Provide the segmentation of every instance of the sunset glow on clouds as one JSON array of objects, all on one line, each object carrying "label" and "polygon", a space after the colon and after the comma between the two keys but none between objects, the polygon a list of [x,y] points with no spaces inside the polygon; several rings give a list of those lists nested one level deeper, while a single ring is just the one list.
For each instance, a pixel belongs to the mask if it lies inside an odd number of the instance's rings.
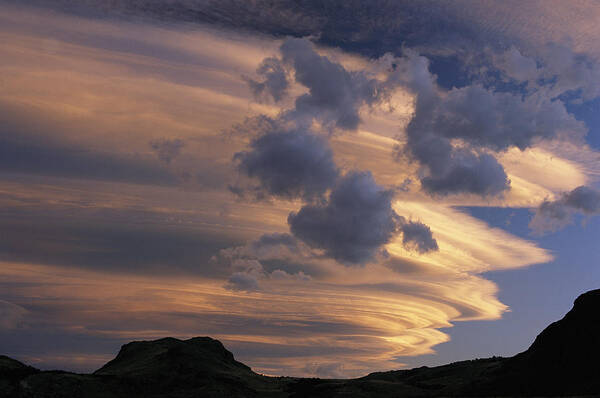
[{"label": "sunset glow on clouds", "polygon": [[[521,87],[498,88],[473,72],[471,84],[449,88],[431,71],[428,55],[455,50],[427,43],[394,47],[377,57],[303,38],[269,35],[259,29],[251,34],[208,24],[174,24],[72,15],[56,10],[0,4],[0,87],[0,200],[4,235],[0,247],[0,330],[3,352],[37,366],[92,370],[109,360],[121,343],[134,339],[207,335],[219,339],[241,360],[258,372],[274,375],[346,377],[402,367],[407,358],[436,352],[436,345],[450,340],[447,330],[457,322],[501,319],[510,308],[499,299],[499,286],[485,274],[551,262],[557,254],[530,239],[490,225],[468,213],[463,207],[531,208],[532,228],[543,234],[569,224],[574,214],[595,215],[599,153],[584,140],[590,127],[570,113],[561,95],[581,88],[578,81],[557,75],[555,85],[547,87],[543,75],[553,73],[552,55],[532,53],[533,43],[522,42],[535,66],[521,71],[497,54],[487,66],[518,77],[540,75]],[[574,45],[573,66],[587,48]],[[472,18],[456,10],[457,20]]]}]

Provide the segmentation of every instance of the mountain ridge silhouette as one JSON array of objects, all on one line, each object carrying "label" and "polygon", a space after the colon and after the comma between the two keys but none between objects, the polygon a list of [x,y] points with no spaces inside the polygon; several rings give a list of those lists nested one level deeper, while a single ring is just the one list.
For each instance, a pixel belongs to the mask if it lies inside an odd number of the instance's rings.
[{"label": "mountain ridge silhouette", "polygon": [[441,366],[373,373],[357,379],[326,379],[264,376],[256,373],[235,358],[219,341],[208,337],[197,337],[185,340],[169,337],[151,341],[133,341],[122,346],[117,356],[92,374],[78,374],[61,371],[41,371],[5,356],[0,356],[0,397],[21,398],[79,398],[164,397],[182,398],[193,397],[312,397],[425,397],[448,396],[600,396],[600,381],[597,364],[600,359],[600,289],[581,294],[575,301],[573,308],[560,320],[551,324],[542,331],[528,349],[510,358],[496,357],[463,361]]}]

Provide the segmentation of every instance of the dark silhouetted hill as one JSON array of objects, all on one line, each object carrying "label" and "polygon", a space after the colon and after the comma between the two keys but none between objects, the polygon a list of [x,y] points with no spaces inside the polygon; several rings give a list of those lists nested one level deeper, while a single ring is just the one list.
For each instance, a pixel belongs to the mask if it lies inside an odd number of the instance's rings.
[{"label": "dark silhouetted hill", "polygon": [[198,337],[183,341],[169,337],[153,341],[138,341],[125,344],[121,349],[116,358],[110,361],[93,374],[98,375],[109,375],[133,378],[163,376],[169,375],[173,377],[184,375],[202,374],[207,372],[228,374],[232,373],[241,374],[254,374],[249,367],[235,360],[232,353],[225,349],[221,342],[208,337]]},{"label": "dark silhouetted hill", "polygon": [[576,299],[573,308],[560,320],[551,324],[539,334],[529,349],[507,360],[493,380],[484,390],[495,390],[505,394],[514,393],[533,395],[583,395],[600,396],[600,289],[584,293]]},{"label": "dark silhouetted hill", "polygon": [[561,320],[550,325],[537,337],[529,349],[511,358],[494,358],[464,361],[438,367],[373,373],[360,379],[338,380],[309,378],[269,377],[257,374],[245,365],[235,360],[232,354],[218,341],[205,336],[184,340],[172,338],[128,343],[122,347],[117,357],[92,374],[77,374],[59,371],[40,371],[5,356],[0,356],[0,398],[100,398],[171,397],[176,398],[199,397],[273,397],[306,398],[361,397],[514,396],[600,396],[599,362],[600,358],[600,289],[582,294],[575,302],[573,309]]},{"label": "dark silhouetted hill", "polygon": [[20,381],[30,376],[39,372],[38,370],[23,364],[20,362],[5,356],[0,355],[0,397],[9,397],[18,396],[20,385]]}]

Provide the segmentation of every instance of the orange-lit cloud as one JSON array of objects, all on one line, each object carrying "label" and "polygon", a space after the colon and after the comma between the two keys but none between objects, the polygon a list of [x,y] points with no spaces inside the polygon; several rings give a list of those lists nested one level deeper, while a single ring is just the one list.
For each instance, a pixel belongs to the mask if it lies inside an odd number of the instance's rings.
[{"label": "orange-lit cloud", "polygon": [[[534,207],[545,198],[598,178],[597,152],[546,142],[523,151],[511,149],[498,155],[511,181],[511,190],[503,197],[488,199],[463,195],[438,200],[427,197],[418,188],[419,167],[413,162],[394,160],[395,145],[403,143],[406,125],[414,111],[414,96],[401,88],[394,92],[389,103],[359,111],[364,122],[356,132],[330,136],[336,162],[342,170],[370,170],[379,184],[399,188],[393,206],[397,213],[429,225],[440,250],[422,255],[405,249],[399,237],[385,245],[390,257],[352,268],[330,260],[286,257],[307,279],[263,277],[260,290],[251,292],[226,289],[230,269],[221,269],[208,259],[225,247],[241,247],[265,233],[288,233],[287,215],[301,206],[298,201],[240,202],[226,188],[238,176],[231,164],[232,155],[244,147],[249,138],[223,132],[259,113],[276,116],[281,107],[254,101],[243,76],[252,76],[263,57],[276,55],[280,41],[266,37],[252,38],[207,29],[186,32],[170,27],[95,21],[82,24],[79,18],[3,6],[0,24],[2,88],[0,102],[5,118],[23,142],[69,149],[74,152],[108,154],[154,172],[158,170],[174,176],[171,183],[132,179],[116,182],[104,174],[91,178],[75,173],[18,170],[0,174],[0,202],[4,210],[3,222],[22,233],[11,240],[13,253],[29,253],[30,257],[5,260],[0,268],[3,291],[0,297],[0,313],[10,313],[0,328],[30,330],[37,328],[108,339],[115,344],[133,339],[210,335],[223,341],[235,354],[258,371],[269,374],[310,375],[327,372],[347,377],[402,366],[402,358],[429,353],[450,337],[442,329],[458,321],[499,319],[508,308],[498,298],[498,287],[481,274],[488,271],[515,269],[553,260],[552,254],[529,241],[519,238],[455,209],[456,205]],[[57,363],[91,369],[110,357],[110,353],[55,352],[44,355],[20,355],[42,366]],[[155,258],[150,246],[167,236],[175,241],[195,242],[216,235],[223,246],[190,259],[179,245]],[[162,139],[179,139],[186,143],[168,165],[158,159],[149,143]],[[378,68],[373,62],[335,50],[319,48],[351,69]],[[116,230],[133,235],[133,248],[121,248],[117,239],[107,234]],[[110,266],[120,252],[137,266]],[[48,224],[53,236],[46,236],[41,224]],[[293,85],[292,97],[304,89]],[[35,236],[30,243],[20,236]],[[282,107],[292,106],[291,97]]]}]

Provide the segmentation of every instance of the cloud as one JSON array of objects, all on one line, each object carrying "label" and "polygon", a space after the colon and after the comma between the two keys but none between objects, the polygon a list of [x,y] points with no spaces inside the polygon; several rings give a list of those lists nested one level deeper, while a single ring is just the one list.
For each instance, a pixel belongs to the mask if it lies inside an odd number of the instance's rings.
[{"label": "cloud", "polygon": [[513,45],[507,50],[500,54],[494,54],[493,59],[495,66],[510,78],[520,81],[536,80],[538,78],[539,74],[536,61],[529,57],[523,56],[519,50]]},{"label": "cloud", "polygon": [[[113,182],[44,176],[19,176],[12,179],[5,174],[0,181],[0,205],[8,216],[0,218],[0,230],[12,231],[0,241],[0,257],[6,261],[59,265],[71,268],[85,268],[117,273],[134,273],[138,275],[176,274],[181,273],[227,277],[228,273],[216,267],[211,268],[208,260],[220,249],[238,245],[248,239],[247,232],[249,226],[255,228],[261,224],[261,219],[280,218],[280,222],[285,228],[285,218],[289,210],[274,212],[258,210],[256,205],[252,206],[253,220],[246,219],[250,214],[243,205],[237,205],[231,217],[238,221],[229,227],[227,217],[218,215],[219,204],[232,195],[222,191],[219,198],[211,197],[209,193],[148,185],[118,183],[117,188]],[[187,229],[193,223],[196,227]]]},{"label": "cloud", "polygon": [[[301,258],[303,254],[300,247],[301,243],[290,235],[277,233],[273,234],[264,234],[260,238],[245,245],[221,250],[211,261],[218,264],[222,267],[229,269],[232,273],[224,287],[228,290],[250,292],[263,290],[264,283],[271,282],[298,281],[309,281],[313,278],[301,270],[296,272],[290,272],[278,268],[271,271],[267,270],[263,265],[273,259],[280,260],[273,266],[283,266],[286,260]],[[305,258],[310,258],[313,254],[305,254]]]},{"label": "cloud", "polygon": [[563,193],[559,199],[553,201],[549,200],[544,200],[536,210],[534,217],[530,222],[529,226],[535,233],[540,234],[555,231],[571,223],[573,215],[578,212],[591,216],[600,214],[600,191],[586,186],[579,186],[571,191]]},{"label": "cloud", "polygon": [[[287,39],[280,47],[283,63],[293,70],[297,82],[310,90],[296,98],[294,109],[283,110],[277,120],[261,115],[233,128],[232,133],[253,136],[249,145],[250,150],[236,153],[234,159],[241,174],[259,180],[259,185],[232,185],[231,191],[241,196],[250,191],[259,199],[275,196],[289,199],[300,198],[309,203],[296,212],[289,213],[288,220],[292,234],[313,248],[324,250],[326,255],[345,263],[364,263],[373,259],[375,255],[405,221],[391,209],[392,192],[377,185],[369,172],[350,172],[341,178],[333,160],[333,155],[325,138],[313,133],[308,129],[313,119],[322,122],[326,130],[332,125],[341,129],[355,130],[360,122],[359,109],[365,104],[372,105],[388,97],[400,82],[405,83],[418,80],[428,64],[418,57],[404,62],[401,69],[388,55],[376,63],[377,68],[392,74],[382,80],[368,78],[366,71],[350,72],[341,65],[316,52],[313,44],[308,39]],[[407,226],[406,246],[423,253],[437,249],[437,244],[428,230],[417,231],[417,225]],[[453,171],[458,179],[472,176],[463,169],[468,165],[476,168],[485,162],[471,164],[458,162]],[[280,65],[278,60],[266,58],[262,65]],[[483,178],[490,177],[489,166]],[[329,200],[325,202],[325,195],[330,189]],[[502,174],[502,182],[506,185],[506,175]],[[417,82],[414,87],[422,88],[423,84]],[[435,188],[435,180],[428,185]],[[488,160],[483,154],[479,159]]]},{"label": "cloud", "polygon": [[23,322],[25,315],[29,312],[24,308],[11,302],[0,300],[0,331],[4,330],[8,330],[17,328]]},{"label": "cloud", "polygon": [[280,47],[281,59],[270,57],[264,59],[257,71],[266,76],[263,82],[248,80],[254,95],[277,89],[273,99],[280,99],[281,89],[287,88],[284,65],[292,71],[296,82],[308,89],[308,93],[298,95],[292,109],[283,109],[276,119],[263,115],[248,119],[243,123],[233,127],[230,132],[239,135],[249,135],[253,137],[249,144],[250,150],[235,153],[234,159],[241,174],[259,181],[259,185],[234,184],[230,190],[240,196],[251,192],[258,200],[274,196],[288,199],[301,198],[306,201],[320,199],[334,184],[339,174],[327,139],[313,131],[313,120],[318,121],[327,133],[333,128],[356,130],[360,122],[359,111],[363,105],[372,105],[383,100],[387,95],[389,83],[368,77],[366,72],[350,72],[343,66],[318,53],[308,39],[289,38]]},{"label": "cloud", "polygon": [[547,98],[556,98],[568,94],[565,100],[580,102],[595,99],[600,93],[600,70],[597,60],[587,54],[575,51],[571,43],[549,42],[533,50],[531,56],[524,56],[514,45],[502,53],[492,55],[492,65],[506,76],[519,82],[527,82],[529,91],[540,93]]},{"label": "cloud", "polygon": [[431,229],[426,225],[418,221],[411,221],[403,224],[400,228],[403,234],[402,242],[405,247],[409,249],[413,249],[422,254],[427,252],[439,250],[437,242],[432,235]]},{"label": "cloud", "polygon": [[[100,0],[88,0],[72,6],[68,0],[56,0],[52,8],[60,7],[66,12],[86,15],[118,18],[134,15],[147,19],[164,22],[209,24],[235,29],[258,32],[279,37],[292,36],[296,37],[315,36],[321,44],[340,47],[348,51],[358,51],[369,56],[377,56],[406,44],[415,45],[441,42],[449,46],[460,40],[481,41],[483,37],[498,37],[497,30],[489,32],[477,28],[478,23],[465,23],[463,15],[468,4],[457,2],[457,7],[450,3],[435,1],[422,1],[417,4],[407,0],[390,1],[378,0],[367,2],[359,0],[332,0],[326,5],[319,1],[304,1],[282,0],[275,2],[264,0],[257,0],[251,3],[241,0],[231,0],[203,2],[192,0],[172,0],[167,7],[149,0],[127,1],[123,0],[113,1],[109,8]],[[44,7],[50,7],[44,0],[32,0],[28,3]]]},{"label": "cloud", "polygon": [[150,156],[141,156],[132,153],[99,149],[91,145],[84,145],[61,139],[60,135],[65,133],[65,128],[54,120],[41,116],[39,112],[27,111],[17,104],[8,104],[0,99],[0,171],[13,172],[73,178],[84,178],[113,181],[134,182],[142,184],[175,185],[177,180],[175,175],[160,165],[156,164]]},{"label": "cloud", "polygon": [[295,103],[295,109],[289,111],[287,116],[296,119],[315,119],[327,126],[332,126],[345,130],[356,130],[360,122],[359,109],[364,105],[372,105],[381,101],[384,97],[385,91],[380,81],[369,77],[363,71],[355,72],[347,71],[341,64],[331,61],[328,57],[319,54],[315,51],[314,46],[308,39],[287,39],[281,47],[282,60],[293,68],[296,82],[308,88],[309,92],[296,98]]},{"label": "cloud", "polygon": [[[158,35],[155,26],[140,24],[78,18],[23,7],[15,10],[3,4],[0,25],[14,39],[2,47],[0,58],[11,60],[2,64],[0,75],[12,77],[3,80],[0,98],[0,136],[1,168],[6,171],[164,185],[181,185],[180,170],[198,171],[198,183],[185,185],[213,189],[225,188],[233,170],[228,158],[242,147],[223,140],[219,132],[244,116],[255,104],[249,106],[250,95],[240,73],[250,73],[264,56],[265,46],[278,47],[270,42],[259,48],[259,41],[246,35],[243,44],[202,30],[186,31],[164,29]],[[179,139],[185,142],[185,152],[190,155],[177,157],[177,171],[157,161],[149,146],[150,141],[160,137],[169,140]],[[30,15],[26,22],[21,19],[22,15]],[[40,62],[29,62],[36,57]],[[217,54],[214,47],[222,50]],[[207,166],[212,170],[204,173]]]},{"label": "cloud", "polygon": [[523,98],[519,95],[503,92],[497,92],[477,84],[445,90],[436,85],[436,77],[429,72],[427,59],[411,51],[407,51],[405,57],[393,60],[397,66],[394,79],[415,93],[416,97],[414,114],[406,129],[407,140],[403,151],[424,166],[421,181],[423,188],[430,194],[472,193],[484,196],[500,194],[510,188],[507,175],[493,153],[515,147],[523,150],[530,147],[540,140],[561,137],[580,139],[587,131],[584,124],[569,114],[561,101],[553,101],[540,95],[533,95]]},{"label": "cloud", "polygon": [[266,131],[255,136],[249,144],[250,150],[239,152],[234,155],[234,160],[237,164],[238,171],[248,177],[258,179],[258,186],[250,187],[233,187],[243,194],[251,190],[258,198],[274,196],[288,199],[301,198],[308,201],[322,197],[327,190],[335,183],[338,173],[329,144],[325,138],[305,130],[290,128],[278,121],[268,120],[269,126]]},{"label": "cloud", "polygon": [[259,279],[263,278],[264,272],[263,268],[259,261],[247,259],[234,259],[231,264],[231,268],[238,271],[234,272],[229,278],[224,288],[234,291],[242,291],[251,292],[260,290],[259,283]]},{"label": "cloud", "polygon": [[[533,242],[518,238],[503,230],[491,227],[487,223],[470,216],[444,201],[434,200],[429,202],[422,200],[416,201],[396,201],[393,206],[397,213],[404,214],[419,215],[418,219],[435,231],[435,238],[440,244],[440,250],[435,252],[427,253],[427,264],[435,264],[436,269],[449,269],[479,274],[493,270],[514,269],[521,268],[531,264],[547,263],[553,260],[553,256],[546,250],[540,248]],[[391,243],[385,247],[392,257],[401,256],[411,260],[418,260],[420,256],[413,256],[404,250],[400,235]]]},{"label": "cloud", "polygon": [[560,43],[551,42],[546,45],[541,47],[538,57],[541,61],[542,67],[540,73],[541,82],[540,89],[548,91],[548,96],[555,97],[568,93],[574,95],[574,99],[578,101],[586,101],[596,98],[600,93],[600,69],[597,60],[584,53],[577,52],[570,46]]},{"label": "cloud", "polygon": [[510,182],[502,166],[495,157],[487,153],[479,153],[473,149],[461,148],[454,148],[447,139],[431,136],[424,136],[410,142],[413,146],[411,149],[413,154],[424,164],[428,166],[428,173],[421,178],[421,186],[428,193],[432,195],[445,195],[461,193],[470,193],[485,196],[496,196],[509,188]]},{"label": "cloud", "polygon": [[286,95],[289,85],[285,69],[281,62],[278,58],[268,57],[261,62],[256,71],[257,74],[263,77],[263,81],[258,81],[248,77],[244,77],[248,84],[253,94],[256,99],[261,99],[267,96],[272,97],[275,102],[279,101]]},{"label": "cloud", "polygon": [[294,280],[303,281],[310,280],[314,277],[322,277],[328,273],[328,268],[336,262],[316,252],[304,243],[288,233],[265,233],[258,238],[243,245],[220,250],[211,260],[215,266],[231,273],[247,269],[243,267],[239,268],[239,264],[243,264],[247,261],[259,263],[261,268],[264,272],[260,279],[270,279],[276,281]]},{"label": "cloud", "polygon": [[301,271],[295,274],[291,274],[285,271],[278,269],[276,269],[270,273],[270,277],[273,279],[278,280],[298,280],[309,281],[313,278],[309,275],[308,275]]},{"label": "cloud", "polygon": [[451,139],[462,139],[470,144],[498,151],[516,147],[522,150],[532,146],[536,140],[555,138],[562,133],[577,137],[583,136],[587,131],[583,122],[576,120],[574,116],[568,113],[563,103],[535,95],[521,99],[519,95],[502,92],[495,92],[478,85],[451,90],[440,97],[432,110],[426,109],[432,118],[430,128],[439,135]]},{"label": "cloud", "polygon": [[[316,52],[312,43],[306,39],[288,39],[281,46],[282,62],[294,71],[296,81],[307,88],[308,92],[297,97],[294,108],[282,111],[279,123],[296,125],[296,129],[307,129],[314,119],[324,124],[325,129],[336,127],[349,130],[355,130],[361,122],[359,111],[362,106],[378,104],[389,100],[394,92],[401,88],[408,89],[416,96],[414,112],[406,128],[406,141],[399,151],[401,155],[417,161],[421,166],[419,177],[422,189],[430,195],[474,194],[484,197],[500,196],[510,189],[510,181],[497,155],[512,148],[523,150],[530,148],[540,141],[558,138],[575,141],[581,139],[587,132],[585,125],[568,113],[564,103],[539,93],[526,95],[495,90],[477,83],[447,90],[439,86],[429,68],[429,60],[410,49],[404,49],[403,57],[384,56],[362,71],[348,71],[343,66]],[[501,57],[506,70],[513,74],[526,75],[533,65],[513,47]],[[298,192],[286,193],[283,188],[283,197],[317,197],[312,192],[305,196]],[[258,197],[270,191],[263,186],[253,190]],[[369,77],[377,68],[386,77],[379,79]],[[233,187],[236,192],[244,192],[238,187]],[[320,188],[321,196],[327,190]]]},{"label": "cloud", "polygon": [[254,275],[248,273],[242,272],[237,272],[232,274],[224,288],[234,291],[243,291],[250,292],[259,290],[258,278]]},{"label": "cloud", "polygon": [[185,145],[184,141],[180,139],[172,139],[163,138],[159,139],[153,140],[150,143],[151,148],[153,149],[160,160],[168,164],[175,158],[179,155],[182,149]]},{"label": "cloud", "polygon": [[342,262],[358,264],[372,260],[382,245],[388,242],[397,231],[400,218],[392,208],[391,201],[394,193],[376,184],[370,172],[350,172],[340,179],[330,195],[328,202],[323,205],[306,205],[297,212],[290,213],[288,220],[292,234],[314,248],[322,249],[330,256]]},{"label": "cloud", "polygon": [[585,186],[581,186],[565,194],[564,201],[566,205],[571,207],[588,215],[597,214],[600,210],[600,192],[592,188]]},{"label": "cloud", "polygon": [[252,247],[256,250],[260,250],[263,248],[269,248],[277,246],[284,246],[291,250],[295,251],[298,249],[299,243],[294,237],[286,233],[275,233],[271,234],[264,234],[259,237],[256,241],[252,243]]},{"label": "cloud", "polygon": [[[465,48],[478,50],[484,46],[497,47],[503,43],[521,43],[528,48],[527,54],[540,53],[547,42],[562,43],[592,53],[598,50],[594,26],[599,10],[587,1],[557,2],[512,2],[472,4],[468,1],[443,2],[427,0],[417,2],[402,0],[397,1],[377,0],[366,3],[362,1],[333,1],[326,7],[318,1],[302,1],[280,0],[275,3],[267,0],[258,0],[251,3],[241,0],[200,2],[192,0],[172,0],[167,7],[149,0],[114,1],[107,8],[102,0],[87,0],[74,6],[67,0],[46,1],[30,0],[28,4],[57,9],[73,14],[119,18],[134,16],[166,22],[209,24],[247,32],[254,31],[278,37],[292,36],[296,37],[313,36],[321,44],[359,53],[374,58],[390,51],[398,51],[402,46],[420,48],[432,53],[465,52]],[[531,63],[514,53],[509,53],[503,61],[515,76],[523,77],[532,70]],[[530,16],[535,14],[541,16],[534,21]],[[582,78],[581,82],[592,82]]]}]

